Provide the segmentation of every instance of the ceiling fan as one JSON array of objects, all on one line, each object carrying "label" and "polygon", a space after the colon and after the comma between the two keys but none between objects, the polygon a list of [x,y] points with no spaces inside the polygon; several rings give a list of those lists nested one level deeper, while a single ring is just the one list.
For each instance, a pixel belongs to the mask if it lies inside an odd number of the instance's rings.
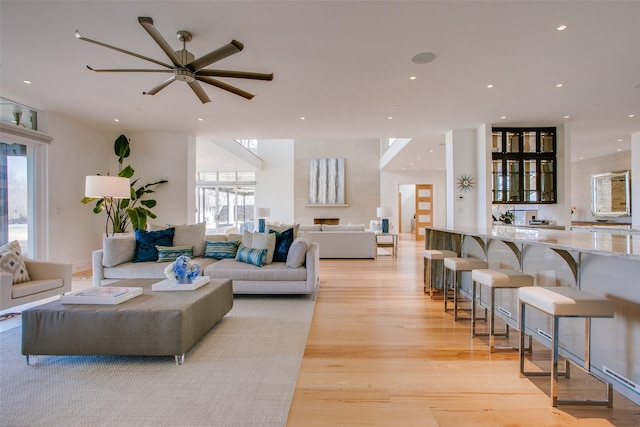
[{"label": "ceiling fan", "polygon": [[186,82],[203,104],[211,101],[199,82],[206,83],[251,100],[255,95],[211,77],[227,77],[273,81],[273,73],[261,73],[213,69],[204,69],[209,65],[241,51],[245,47],[242,43],[235,40],[196,59],[192,53],[186,50],[186,43],[192,40],[192,34],[187,31],[177,31],[177,37],[183,44],[182,50],[174,51],[154,26],[152,18],[148,17],[138,17],[138,21],[165,53],[171,61],[172,65],[117,47],[84,37],[76,30],[74,35],[77,39],[103,46],[165,67],[165,69],[95,69],[87,65],[88,70],[99,72],[149,72],[172,73],[173,75],[143,94],[148,95],[154,95],[172,83],[176,80]]}]

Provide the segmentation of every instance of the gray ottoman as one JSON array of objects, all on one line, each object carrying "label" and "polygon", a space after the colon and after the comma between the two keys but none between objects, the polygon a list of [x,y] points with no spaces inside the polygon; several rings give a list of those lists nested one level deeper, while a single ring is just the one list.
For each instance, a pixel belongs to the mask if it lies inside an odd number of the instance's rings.
[{"label": "gray ottoman", "polygon": [[232,283],[227,279],[212,279],[210,283],[191,291],[153,292],[150,287],[159,279],[133,279],[116,282],[113,286],[143,287],[143,294],[118,305],[82,305],[62,304],[59,300],[26,310],[22,314],[22,354],[26,355],[29,364],[29,355],[104,355],[175,356],[177,364],[182,364],[185,353],[211,329],[233,306]]}]

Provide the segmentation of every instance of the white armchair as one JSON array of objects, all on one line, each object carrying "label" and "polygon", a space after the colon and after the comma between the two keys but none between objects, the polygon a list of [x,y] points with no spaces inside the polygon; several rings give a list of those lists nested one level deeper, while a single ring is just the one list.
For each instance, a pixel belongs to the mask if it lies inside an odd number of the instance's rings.
[{"label": "white armchair", "polygon": [[19,305],[62,294],[71,291],[72,281],[72,265],[65,263],[57,263],[40,261],[24,258],[24,261],[31,280],[26,282],[13,285],[13,275],[9,273],[0,272],[0,310],[4,310]]}]

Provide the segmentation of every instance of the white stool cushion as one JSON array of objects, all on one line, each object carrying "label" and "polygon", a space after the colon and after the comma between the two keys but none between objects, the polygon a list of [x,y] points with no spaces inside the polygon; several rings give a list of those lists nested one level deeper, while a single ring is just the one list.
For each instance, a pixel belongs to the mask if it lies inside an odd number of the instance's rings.
[{"label": "white stool cushion", "polygon": [[456,252],[447,250],[425,250],[424,253],[424,258],[430,259],[433,260],[443,260],[444,258],[453,257],[457,257],[458,255]]},{"label": "white stool cushion", "polygon": [[513,270],[500,269],[496,270],[490,269],[474,269],[472,272],[472,280],[485,286],[500,288],[516,288],[526,286],[533,286],[534,280],[533,276],[529,275]]},{"label": "white stool cushion", "polygon": [[520,301],[547,313],[552,315],[559,316],[598,317],[614,317],[614,305],[612,301],[569,287],[535,287],[525,287],[519,288],[519,297]]},{"label": "white stool cushion", "polygon": [[444,263],[445,267],[451,270],[456,271],[471,271],[475,269],[486,269],[488,265],[487,263],[479,259],[475,258],[470,258],[450,257],[444,259]]}]

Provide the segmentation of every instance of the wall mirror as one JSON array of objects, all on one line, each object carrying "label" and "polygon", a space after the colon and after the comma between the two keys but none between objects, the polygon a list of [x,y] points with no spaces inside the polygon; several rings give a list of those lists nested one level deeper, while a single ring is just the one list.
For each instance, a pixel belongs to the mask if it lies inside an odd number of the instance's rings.
[{"label": "wall mirror", "polygon": [[631,212],[630,197],[630,171],[624,171],[604,173],[591,175],[591,190],[592,214],[596,217],[619,217],[630,216]]}]

